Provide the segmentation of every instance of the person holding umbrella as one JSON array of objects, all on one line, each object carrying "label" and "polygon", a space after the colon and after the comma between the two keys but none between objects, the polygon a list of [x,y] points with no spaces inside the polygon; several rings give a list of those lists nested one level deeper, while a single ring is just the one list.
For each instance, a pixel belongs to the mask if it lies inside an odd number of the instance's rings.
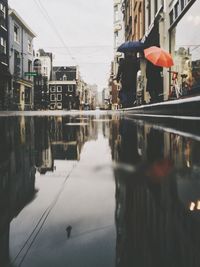
[{"label": "person holding umbrella", "polygon": [[136,83],[137,73],[139,69],[139,63],[137,59],[136,54],[135,52],[125,52],[125,58],[120,60],[118,71],[116,78],[118,84],[120,80],[121,84],[121,89],[119,95],[120,101],[122,105],[123,108],[133,106],[135,101],[136,101]]},{"label": "person holding umbrella", "polygon": [[162,73],[163,71],[163,67],[169,68],[170,67],[174,65],[174,63],[171,54],[162,48],[155,46],[153,46],[146,49],[144,49],[144,55],[147,60],[146,70],[147,84],[147,88],[146,88],[150,95],[151,99],[151,103],[153,103],[158,102],[162,100],[162,93],[161,91],[163,87],[163,77]]}]

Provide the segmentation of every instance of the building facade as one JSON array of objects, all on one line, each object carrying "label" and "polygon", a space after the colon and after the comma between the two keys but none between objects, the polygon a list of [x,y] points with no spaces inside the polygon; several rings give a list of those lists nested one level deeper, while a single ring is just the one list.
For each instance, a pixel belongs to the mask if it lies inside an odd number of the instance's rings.
[{"label": "building facade", "polygon": [[200,7],[200,2],[196,0],[178,1],[171,1],[167,6],[169,17],[169,48],[174,60],[174,65],[171,70],[178,73],[178,83],[183,86],[185,86],[186,92],[184,92],[188,95],[194,95],[199,94],[200,90],[200,30],[199,31],[200,21],[199,13]]},{"label": "building facade", "polygon": [[53,76],[52,81],[49,82],[49,108],[53,110],[56,109],[65,109],[69,110],[74,109],[79,109],[80,104],[79,97],[78,86],[80,77],[78,67],[76,66],[60,66],[56,67],[53,67]]},{"label": "building facade", "polygon": [[123,11],[122,7],[123,3],[123,0],[114,0],[114,59],[112,63],[111,64],[111,75],[109,79],[109,84],[111,97],[111,101],[112,109],[117,109],[118,107],[118,98],[117,96],[120,89],[120,87],[114,80],[117,74],[119,62],[123,55],[122,53],[117,52],[117,48],[125,41],[125,33],[123,17]]},{"label": "building facade", "polygon": [[8,4],[7,0],[0,0],[0,110],[3,110],[8,109],[9,105],[9,88],[10,82],[9,63],[9,39],[8,34],[9,36],[8,21]]},{"label": "building facade", "polygon": [[49,105],[49,99],[48,82],[53,79],[52,78],[52,72],[53,54],[48,52],[46,52],[42,49],[40,49],[35,53],[34,62],[34,70],[37,74],[38,75],[34,77],[34,109],[47,109]]},{"label": "building facade", "polygon": [[143,38],[145,27],[145,19],[144,15],[145,15],[144,11],[145,7],[145,1],[143,0],[124,0],[122,5],[122,9],[124,16],[125,37],[125,39],[126,41],[139,40]]},{"label": "building facade", "polygon": [[34,33],[18,14],[15,10],[11,9],[9,11],[9,24],[10,38],[9,42],[10,64],[10,72],[12,76],[11,89],[11,96],[12,108],[16,110],[29,110],[33,109],[34,102],[33,100],[34,96],[33,87],[33,78],[30,74],[33,70],[33,40],[36,35]]}]

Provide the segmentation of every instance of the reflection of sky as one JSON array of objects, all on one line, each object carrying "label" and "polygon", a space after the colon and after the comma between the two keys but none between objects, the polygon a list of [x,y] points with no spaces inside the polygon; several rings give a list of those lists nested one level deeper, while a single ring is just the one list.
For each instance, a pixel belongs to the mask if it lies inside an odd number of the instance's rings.
[{"label": "reflection of sky", "polygon": [[183,46],[186,47],[184,48],[190,47],[190,51],[192,54],[192,59],[195,60],[200,58],[200,33],[199,35],[200,29],[200,17],[199,13],[200,9],[200,1],[196,1],[194,4],[187,13],[181,20],[178,24],[176,30],[176,40],[177,40],[176,44],[176,48]]}]

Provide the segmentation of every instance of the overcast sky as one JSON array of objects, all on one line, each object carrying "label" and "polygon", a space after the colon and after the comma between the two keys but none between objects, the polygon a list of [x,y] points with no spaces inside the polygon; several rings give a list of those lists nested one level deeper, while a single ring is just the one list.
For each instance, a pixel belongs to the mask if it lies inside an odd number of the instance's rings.
[{"label": "overcast sky", "polygon": [[113,58],[113,0],[86,0],[88,1],[80,0],[8,0],[10,7],[16,10],[19,14],[36,34],[37,36],[34,41],[34,49],[42,48],[48,52],[52,52],[55,56],[54,61],[54,65],[79,65],[80,67],[81,75],[86,83],[95,83],[99,86],[99,90],[106,86],[110,69],[110,63]]}]

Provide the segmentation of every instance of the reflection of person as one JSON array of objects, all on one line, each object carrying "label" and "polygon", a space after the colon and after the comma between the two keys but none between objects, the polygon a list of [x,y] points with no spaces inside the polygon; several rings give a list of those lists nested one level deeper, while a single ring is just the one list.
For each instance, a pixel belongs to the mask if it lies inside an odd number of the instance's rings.
[{"label": "reflection of person", "polygon": [[137,73],[139,69],[139,63],[136,57],[135,53],[132,53],[129,52],[125,53],[125,58],[120,61],[117,76],[116,78],[117,82],[121,81],[122,88],[121,89],[119,97],[122,105],[122,107],[128,107],[133,106],[134,103],[136,99],[136,79]]},{"label": "reflection of person", "polygon": [[72,226],[70,224],[66,229],[68,239],[69,237],[70,239],[71,232],[72,230]]},{"label": "reflection of person", "polygon": [[146,89],[149,93],[151,98],[151,102],[157,102],[162,101],[162,85],[163,81],[161,73],[162,73],[162,68],[155,65],[148,61],[147,60],[146,71],[147,83],[147,87]]}]

